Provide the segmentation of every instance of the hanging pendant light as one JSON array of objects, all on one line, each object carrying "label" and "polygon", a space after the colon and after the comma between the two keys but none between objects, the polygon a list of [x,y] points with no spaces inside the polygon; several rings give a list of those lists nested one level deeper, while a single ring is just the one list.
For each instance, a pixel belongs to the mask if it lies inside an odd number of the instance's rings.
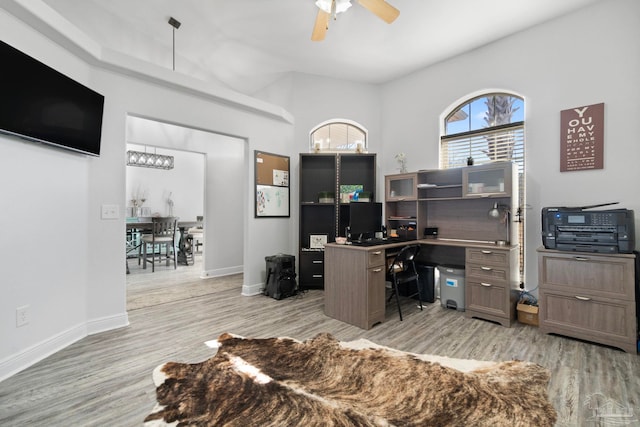
[{"label": "hanging pendant light", "polygon": [[172,49],[173,57],[173,71],[175,71],[175,31],[177,28],[178,30],[181,25],[181,23],[171,16],[168,22],[173,28],[172,30],[173,34],[173,51]]},{"label": "hanging pendant light", "polygon": [[137,151],[131,150],[127,150],[127,158],[126,162],[127,166],[133,166],[169,170],[174,168],[174,156],[151,153]]}]

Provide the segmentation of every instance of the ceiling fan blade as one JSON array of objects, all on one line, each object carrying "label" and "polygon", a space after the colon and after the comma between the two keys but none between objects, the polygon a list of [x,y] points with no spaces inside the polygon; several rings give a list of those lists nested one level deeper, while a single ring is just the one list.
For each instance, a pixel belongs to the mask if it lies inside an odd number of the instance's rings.
[{"label": "ceiling fan blade", "polygon": [[318,11],[311,38],[312,41],[320,41],[324,40],[327,31],[330,14],[318,8]]},{"label": "ceiling fan blade", "polygon": [[370,11],[389,24],[393,22],[399,15],[400,11],[385,1],[383,0],[358,0],[360,5],[361,5]]}]

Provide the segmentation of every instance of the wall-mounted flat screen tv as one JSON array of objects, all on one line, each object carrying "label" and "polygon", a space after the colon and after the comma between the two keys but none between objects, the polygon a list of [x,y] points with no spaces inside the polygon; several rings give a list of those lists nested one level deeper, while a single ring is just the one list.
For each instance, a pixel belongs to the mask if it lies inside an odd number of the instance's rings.
[{"label": "wall-mounted flat screen tv", "polygon": [[100,148],[104,100],[104,96],[92,90],[5,43],[0,40],[0,132],[96,156],[100,155]]}]

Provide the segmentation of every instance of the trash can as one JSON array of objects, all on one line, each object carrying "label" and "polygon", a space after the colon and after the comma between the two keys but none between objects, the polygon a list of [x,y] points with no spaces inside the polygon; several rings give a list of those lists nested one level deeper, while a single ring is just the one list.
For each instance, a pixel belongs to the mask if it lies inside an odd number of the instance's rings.
[{"label": "trash can", "polygon": [[417,293],[419,289],[420,300],[423,302],[432,303],[435,301],[435,289],[434,282],[436,264],[420,263],[416,262],[416,269],[419,277],[417,286],[414,281],[408,283],[404,286],[399,288],[399,294],[402,296],[406,296],[413,295],[414,300],[418,298]]},{"label": "trash can", "polygon": [[416,266],[418,272],[419,278],[419,287],[420,297],[423,302],[433,303],[435,300],[435,272],[436,264],[418,263]]},{"label": "trash can", "polygon": [[459,311],[465,311],[465,282],[464,277],[465,271],[463,266],[452,266],[442,265],[437,267],[440,277],[440,299],[442,307],[455,309]]}]

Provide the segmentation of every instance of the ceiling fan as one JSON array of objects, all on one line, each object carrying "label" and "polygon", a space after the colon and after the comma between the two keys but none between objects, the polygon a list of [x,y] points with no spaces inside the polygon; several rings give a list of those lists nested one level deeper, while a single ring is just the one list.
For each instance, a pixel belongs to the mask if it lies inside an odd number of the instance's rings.
[{"label": "ceiling fan", "polygon": [[[315,4],[318,8],[318,11],[311,38],[312,41],[320,41],[324,40],[327,31],[330,17],[336,19],[336,15],[345,11],[351,7],[351,0],[317,0]],[[388,3],[384,0],[358,0],[359,4],[367,9],[389,24],[393,22],[399,15],[400,11]]]}]

